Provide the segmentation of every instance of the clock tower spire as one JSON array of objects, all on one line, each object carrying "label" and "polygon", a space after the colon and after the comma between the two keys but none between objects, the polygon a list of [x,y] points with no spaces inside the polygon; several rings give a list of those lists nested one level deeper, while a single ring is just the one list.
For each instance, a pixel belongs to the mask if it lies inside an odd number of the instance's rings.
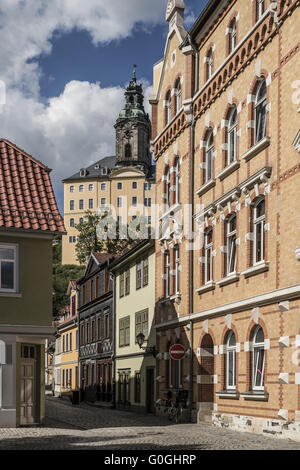
[{"label": "clock tower spire", "polygon": [[132,78],[126,88],[125,95],[125,104],[119,115],[115,125],[116,133],[116,163],[115,167],[135,166],[147,172],[151,164],[150,146],[151,124],[149,117],[144,108],[144,99],[142,85],[137,82],[136,75],[136,65],[134,65],[133,74]]}]

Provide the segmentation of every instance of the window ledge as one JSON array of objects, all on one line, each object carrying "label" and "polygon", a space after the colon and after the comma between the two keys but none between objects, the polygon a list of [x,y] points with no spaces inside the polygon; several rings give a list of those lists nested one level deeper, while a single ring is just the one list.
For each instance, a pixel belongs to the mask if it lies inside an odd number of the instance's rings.
[{"label": "window ledge", "polygon": [[212,281],[208,283],[199,288],[198,288],[194,291],[200,295],[207,292],[211,291],[215,289],[215,283]]},{"label": "window ledge", "polygon": [[216,394],[219,398],[234,399],[239,399],[240,395],[240,392],[236,390],[222,390],[224,391],[216,392]]},{"label": "window ledge", "polygon": [[5,297],[18,298],[22,298],[23,294],[22,293],[12,292],[7,292],[3,291],[1,292],[0,290],[0,297]]},{"label": "window ledge", "polygon": [[246,278],[265,272],[269,270],[269,262],[263,261],[248,269],[241,272],[242,275]]},{"label": "window ledge", "polygon": [[240,396],[244,398],[245,400],[264,401],[268,401],[269,397],[269,393],[262,391],[251,391],[249,392],[245,392],[240,394]]},{"label": "window ledge", "polygon": [[217,176],[221,181],[231,174],[240,167],[241,164],[239,160],[238,160],[236,161],[235,161],[223,169]]},{"label": "window ledge", "polygon": [[211,179],[206,183],[199,189],[196,192],[197,195],[200,196],[201,196],[207,192],[211,189],[216,186],[216,181],[215,179]]},{"label": "window ledge", "polygon": [[221,287],[230,284],[234,282],[239,281],[240,275],[239,273],[233,273],[216,282],[216,284],[220,286]]},{"label": "window ledge", "polygon": [[263,139],[253,146],[245,153],[243,154],[242,158],[247,162],[257,155],[260,152],[266,148],[270,145],[270,137],[264,137]]}]

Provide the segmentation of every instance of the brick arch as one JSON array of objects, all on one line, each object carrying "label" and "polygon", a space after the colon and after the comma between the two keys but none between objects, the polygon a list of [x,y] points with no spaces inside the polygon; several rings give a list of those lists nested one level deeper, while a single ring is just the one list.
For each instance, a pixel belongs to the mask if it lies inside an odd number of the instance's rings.
[{"label": "brick arch", "polygon": [[237,344],[239,341],[239,337],[237,329],[235,325],[231,324],[231,328],[228,328],[226,325],[224,328],[221,335],[221,343],[219,343],[224,345],[227,340],[227,338],[226,338],[229,332],[232,331],[234,332],[236,339]]},{"label": "brick arch", "polygon": [[204,337],[207,335],[211,336],[213,344],[214,345],[218,344],[216,342],[215,336],[212,330],[209,328],[207,333],[203,330],[200,334],[198,342],[199,347],[201,347],[202,342]]},{"label": "brick arch", "polygon": [[265,339],[266,337],[267,339],[267,328],[264,321],[260,318],[258,320],[258,324],[256,324],[252,319],[247,329],[247,331],[246,338],[251,341],[253,338],[253,334],[255,327],[260,326],[262,327]]}]

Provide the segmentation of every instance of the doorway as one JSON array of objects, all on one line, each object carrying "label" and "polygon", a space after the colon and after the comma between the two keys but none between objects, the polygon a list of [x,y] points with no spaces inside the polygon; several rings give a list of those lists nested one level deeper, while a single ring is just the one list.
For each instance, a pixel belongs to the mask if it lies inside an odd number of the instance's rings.
[{"label": "doorway", "polygon": [[33,345],[21,345],[21,365],[20,388],[20,425],[30,425],[38,422],[37,415],[37,403],[38,399],[37,386],[37,347]]},{"label": "doorway", "polygon": [[198,395],[199,393],[198,399],[200,403],[200,407],[199,409],[203,414],[204,417],[206,414],[210,415],[214,407],[214,346],[213,341],[210,335],[206,334],[203,338],[201,344],[201,355],[199,367],[200,382],[199,384]]},{"label": "doorway", "polygon": [[154,398],[154,368],[147,368],[146,371],[146,409],[147,413],[154,413],[155,409]]}]

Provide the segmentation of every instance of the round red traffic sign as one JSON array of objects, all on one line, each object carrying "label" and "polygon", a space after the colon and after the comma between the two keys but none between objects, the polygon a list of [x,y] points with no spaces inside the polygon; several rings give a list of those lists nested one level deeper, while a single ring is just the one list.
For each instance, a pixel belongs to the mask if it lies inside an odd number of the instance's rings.
[{"label": "round red traffic sign", "polygon": [[180,360],[184,358],[185,352],[185,348],[180,344],[175,344],[170,347],[169,352],[170,358],[174,360]]}]

